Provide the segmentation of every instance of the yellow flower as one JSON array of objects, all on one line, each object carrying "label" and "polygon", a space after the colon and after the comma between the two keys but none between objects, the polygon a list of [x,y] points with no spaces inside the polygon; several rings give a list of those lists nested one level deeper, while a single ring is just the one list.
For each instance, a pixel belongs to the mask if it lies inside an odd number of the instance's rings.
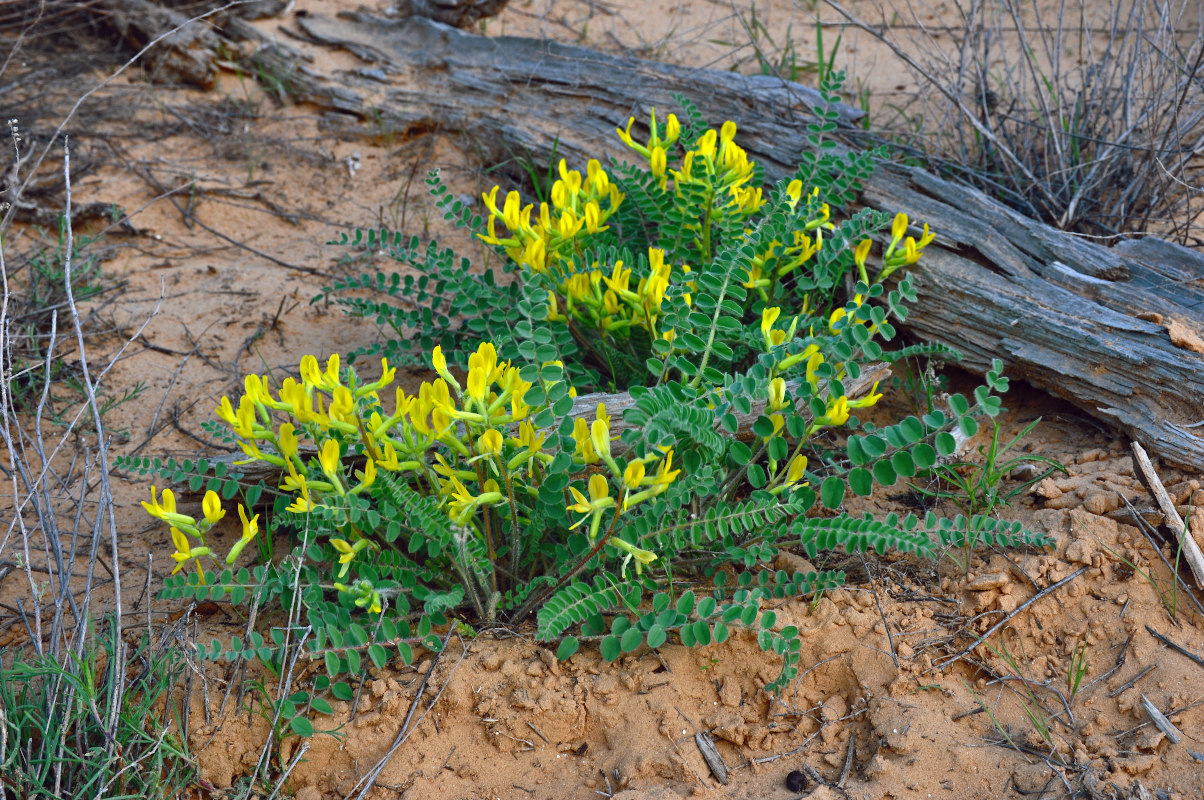
[{"label": "yellow flower", "polygon": [[338,562],[342,565],[337,577],[341,579],[346,575],[349,569],[349,565],[358,553],[368,546],[368,539],[361,539],[352,544],[341,538],[331,538],[331,543],[340,554]]},{"label": "yellow flower", "polygon": [[400,471],[400,464],[397,452],[393,444],[386,441],[383,445],[383,452],[384,458],[376,460],[376,464],[382,468],[392,472],[396,472]]},{"label": "yellow flower", "polygon": [[634,117],[629,117],[626,128],[618,128],[616,131],[621,140],[629,147],[644,157],[648,157],[650,154],[647,148],[637,143],[630,134],[630,130],[634,122]]},{"label": "yellow flower", "polygon": [[304,476],[296,475],[285,476],[283,484],[279,488],[289,491],[298,491],[299,495],[295,499],[286,509],[287,511],[300,514],[307,513],[313,510],[315,505],[310,496],[308,484]]},{"label": "yellow flower", "polygon": [[355,413],[355,405],[352,393],[347,387],[339,385],[333,388],[331,401],[328,410],[328,416],[333,423],[341,423],[348,425],[355,426],[357,419]]},{"label": "yellow flower", "polygon": [[908,216],[904,213],[900,212],[895,217],[892,224],[892,239],[891,250],[903,239],[909,226],[909,221]]},{"label": "yellow flower", "polygon": [[657,554],[635,546],[620,537],[612,537],[608,542],[626,553],[621,571],[622,578],[626,579],[626,564],[634,558],[636,565],[636,574],[641,575],[643,566],[651,563],[657,559]]},{"label": "yellow flower", "polygon": [[680,135],[680,124],[678,118],[671,112],[668,116],[666,126],[666,136],[662,143],[667,146],[676,142]]},{"label": "yellow flower", "polygon": [[609,461],[611,457],[610,445],[611,441],[608,420],[602,417],[598,417],[591,426],[591,439],[595,452],[604,460]]},{"label": "yellow flower", "polygon": [[789,199],[789,207],[793,210],[801,199],[802,193],[802,182],[798,179],[794,179],[787,185],[786,192]]},{"label": "yellow flower", "polygon": [[340,478],[341,468],[340,445],[335,439],[327,439],[320,450],[318,456],[320,465],[325,475],[331,482],[339,494],[344,494]]},{"label": "yellow flower", "polygon": [[455,378],[450,374],[445,357],[442,352],[441,346],[436,346],[432,353],[432,365],[436,372],[443,380],[459,389],[459,385]]},{"label": "yellow flower", "polygon": [[733,141],[737,131],[737,127],[734,121],[728,120],[722,124],[720,134],[720,142],[725,145]]},{"label": "yellow flower", "polygon": [[196,520],[189,516],[177,513],[174,493],[169,489],[165,489],[162,494],[162,503],[156,497],[156,487],[152,486],[151,492],[152,499],[150,503],[143,501],[142,505],[147,513],[173,526],[185,528],[195,532],[196,526]]},{"label": "yellow flower", "polygon": [[800,454],[793,457],[787,465],[785,474],[781,476],[782,480],[780,484],[769,489],[770,493],[776,496],[787,490],[792,490],[799,486],[807,486],[808,482],[804,480],[808,460],[806,456]]},{"label": "yellow flower", "polygon": [[667,163],[667,155],[665,149],[659,145],[651,149],[649,159],[650,171],[658,180],[660,187],[664,189],[667,183],[666,173]]},{"label": "yellow flower", "polygon": [[349,493],[352,494],[359,494],[372,486],[376,478],[376,467],[373,459],[367,459],[364,470],[353,472],[359,482],[356,487],[352,488]]},{"label": "yellow flower", "polygon": [[843,395],[833,400],[829,400],[825,414],[816,420],[814,424],[820,426],[831,426],[833,427],[843,425],[849,419],[849,402],[847,397]]},{"label": "yellow flower", "polygon": [[472,399],[476,400],[479,404],[483,404],[488,386],[486,373],[483,368],[479,368],[470,369],[467,379],[467,393]]},{"label": "yellow flower", "polygon": [[204,496],[202,505],[205,519],[211,525],[215,524],[224,517],[226,512],[222,509],[219,497],[216,492],[209,490]]},{"label": "yellow flower", "polygon": [[496,455],[501,453],[503,442],[503,437],[499,431],[491,428],[483,433],[479,438],[477,443],[479,452]]},{"label": "yellow flower", "polygon": [[242,524],[242,534],[239,541],[234,544],[226,558],[226,565],[232,565],[247,544],[251,542],[258,533],[258,514],[250,519],[247,518],[245,509],[240,503],[239,508],[239,513]]},{"label": "yellow flower", "polygon": [[[842,320],[848,319],[852,319],[847,306],[833,310],[829,320],[829,329],[831,333],[836,333],[846,327],[848,323],[840,324]],[[857,308],[861,307],[864,301],[862,295],[856,294],[852,304]]]},{"label": "yellow flower", "polygon": [[568,510],[588,515],[569,528],[574,529],[579,526],[587,519],[591,519],[590,539],[596,538],[602,513],[605,509],[615,505],[614,499],[609,496],[609,485],[605,477],[599,473],[595,473],[590,478],[588,485],[589,499],[573,486],[568,488],[574,501],[573,505],[568,506]]},{"label": "yellow flower", "polygon": [[800,454],[792,458],[788,465],[785,484],[791,487],[803,478],[809,459],[805,456]]},{"label": "yellow flower", "polygon": [[574,430],[573,434],[576,445],[576,452],[587,465],[595,463],[599,460],[592,443],[588,423],[582,418],[577,418],[574,422]]},{"label": "yellow flower", "polygon": [[303,379],[307,384],[330,391],[340,385],[339,370],[339,353],[334,353],[329,358],[324,372],[319,370],[316,358],[311,355],[307,355],[302,358],[299,371]]},{"label": "yellow flower", "polygon": [[175,574],[180,571],[188,560],[192,558],[192,550],[191,545],[186,536],[177,528],[173,526],[171,529],[171,537],[177,551],[171,555],[177,563],[171,574]]},{"label": "yellow flower", "polygon": [[877,392],[879,382],[875,382],[871,388],[870,392],[866,397],[856,400],[847,401],[849,407],[863,408],[870,407],[876,404],[883,395]]},{"label": "yellow flower", "polygon": [[339,563],[343,565],[338,574],[340,578],[346,574],[349,568],[348,565],[354,559],[356,552],[352,546],[345,540],[341,538],[333,538],[330,542],[340,554],[339,559]]},{"label": "yellow flower", "polygon": [[861,280],[867,284],[869,283],[868,276],[865,265],[866,260],[870,251],[871,244],[871,240],[867,239],[860,242],[854,249],[854,260],[858,268]]},{"label": "yellow flower", "polygon": [[626,467],[624,471],[623,478],[624,484],[631,490],[638,489],[644,479],[646,470],[644,462],[638,459],[630,462]]},{"label": "yellow flower", "polygon": [[772,335],[773,331],[773,325],[779,317],[781,312],[780,307],[765,307],[762,312],[762,319],[760,327],[767,350],[771,348],[774,344]]},{"label": "yellow flower", "polygon": [[242,525],[242,531],[241,538],[245,541],[250,541],[258,532],[258,523],[259,515],[257,514],[248,520],[245,508],[239,503],[239,513]]},{"label": "yellow flower", "polygon": [[591,159],[587,164],[587,182],[591,187],[593,192],[600,196],[606,194],[608,190],[609,182],[608,176],[597,159]]},{"label": "yellow flower", "polygon": [[231,403],[228,397],[223,396],[220,405],[215,411],[218,417],[232,427],[238,426],[238,419]]},{"label": "yellow flower", "polygon": [[778,411],[786,406],[786,398],[785,400],[786,387],[784,379],[780,377],[775,377],[769,382],[768,395],[768,408],[772,411]]},{"label": "yellow flower", "polygon": [[314,420],[313,401],[312,396],[307,390],[304,384],[299,384],[290,377],[284,380],[280,390],[281,403],[283,410],[290,411],[302,425]]}]

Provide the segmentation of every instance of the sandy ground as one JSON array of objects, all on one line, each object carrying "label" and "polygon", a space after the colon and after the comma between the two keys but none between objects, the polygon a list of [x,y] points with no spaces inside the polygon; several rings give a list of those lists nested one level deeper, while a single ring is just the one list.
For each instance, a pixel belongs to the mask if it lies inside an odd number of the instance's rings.
[{"label": "sandy ground", "polygon": [[[316,722],[341,734],[315,736],[287,786],[298,800],[344,797],[391,745],[423,685],[419,723],[366,796],[383,798],[793,797],[786,775],[808,767],[824,781],[811,797],[908,798],[1060,797],[1088,786],[1123,798],[1135,780],[1184,799],[1204,793],[1202,662],[1165,645],[1204,655],[1204,622],[1182,593],[1168,607],[1143,574],[1170,581],[1152,542],[1121,517],[1122,498],[1145,501],[1123,441],[1070,407],[1020,385],[1006,399],[1011,432],[1040,415],[1044,420],[1024,447],[1066,463],[1071,475],[1047,480],[1006,514],[1058,539],[1054,552],[982,553],[968,571],[901,558],[836,559],[849,573],[849,588],[780,605],[778,624],[799,626],[806,669],[779,699],[761,690],[777,673],[776,661],[743,637],[694,651],[670,645],[607,665],[589,648],[561,664],[525,630],[478,631],[474,638],[454,637],[445,653],[370,671],[355,704],[336,703],[334,717]],[[115,204],[129,215],[100,245],[106,275],[121,284],[120,297],[105,313],[111,330],[92,341],[96,363],[149,319],[105,381],[111,395],[142,381],[146,390],[105,418],[121,455],[193,455],[213,445],[200,426],[246,372],[292,371],[303,354],[323,355],[372,343],[381,333],[312,298],[335,276],[388,265],[375,254],[325,244],[357,225],[383,225],[458,244],[425,194],[422,176],[437,165],[454,192],[473,197],[493,182],[452,140],[432,135],[399,142],[386,131],[336,134],[305,107],[282,106],[253,78],[228,68],[212,92],[151,86],[136,72],[113,83],[78,132],[74,199]],[[652,14],[635,2],[531,1],[483,23],[483,35],[537,35],[687,64],[752,71],[748,9],[699,0],[660,4]],[[257,761],[267,728],[238,694],[219,712],[228,682],[254,677],[197,662],[187,733],[203,779],[194,796],[224,796]],[[116,480],[128,625],[163,620],[180,608],[153,600],[154,588],[173,565],[166,533],[140,511],[147,480]],[[886,113],[895,99],[915,94],[917,84],[864,37],[848,31],[836,60]],[[757,6],[758,19],[780,44],[793,37],[800,61],[814,58],[815,23],[812,7],[778,2]],[[698,731],[709,732],[732,773],[724,786],[711,775],[694,740]],[[219,609],[198,619],[201,640],[241,633],[243,620]],[[1204,506],[1204,481],[1165,472],[1176,503]],[[1074,578],[1013,616],[988,645],[970,649],[980,635],[1046,587],[1074,574]],[[1167,714],[1185,736],[1175,744],[1149,724],[1142,698]],[[914,499],[902,491],[849,510],[913,511]],[[21,573],[13,571],[0,585],[7,602],[31,592]],[[19,645],[24,634],[18,622],[0,617],[0,645]],[[1077,648],[1088,666],[1076,693],[1066,681]],[[293,12],[333,13],[339,3],[299,0]],[[881,412],[910,413],[905,391],[884,400]],[[942,4],[916,23],[933,24],[952,9]],[[78,87],[92,86],[99,73],[80,66]],[[264,20],[265,31],[288,21]],[[829,47],[839,30],[826,26]]]}]

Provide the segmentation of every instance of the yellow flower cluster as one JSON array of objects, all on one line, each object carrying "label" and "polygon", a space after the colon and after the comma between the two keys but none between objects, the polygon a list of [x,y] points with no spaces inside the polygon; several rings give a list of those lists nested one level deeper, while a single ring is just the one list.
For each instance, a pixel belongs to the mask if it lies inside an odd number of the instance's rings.
[{"label": "yellow flower cluster", "polygon": [[[169,488],[164,490],[160,500],[156,487],[151,486],[151,502],[142,501],[142,505],[147,513],[169,525],[172,541],[176,549],[172,556],[177,563],[171,574],[179,572],[187,562],[195,560],[200,583],[205,584],[205,574],[199,559],[206,557],[216,560],[212,550],[205,541],[207,532],[227,514],[221,507],[220,498],[212,489],[206,493],[202,502],[203,519],[199,520],[177,511],[175,495]],[[258,533],[258,514],[248,520],[245,509],[240,503],[238,509],[242,524],[241,538],[230,549],[225,560],[225,565],[232,565],[244,549]],[[194,539],[200,543],[194,545]]]},{"label": "yellow flower cluster", "polygon": [[[673,469],[673,449],[668,447],[642,458],[633,456],[621,465],[611,452],[610,417],[603,403],[599,403],[592,425],[582,418],[575,419],[573,436],[576,446],[574,461],[585,466],[602,465],[620,485],[619,499],[611,496],[610,482],[602,471],[592,472],[587,483],[588,497],[575,487],[570,486],[569,491],[574,502],[568,506],[568,510],[583,515],[570,529],[576,529],[588,520],[590,541],[597,540],[605,510],[614,508],[616,516],[645,501],[662,494],[680,474],[681,469]],[[657,556],[653,553],[635,546],[615,536],[607,542],[625,552],[625,562],[635,558],[637,573]]]},{"label": "yellow flower cluster", "polygon": [[[524,398],[532,384],[522,378],[518,368],[499,360],[493,344],[483,343],[470,355],[463,383],[452,374],[440,347],[435,347],[430,360],[439,378],[422,383],[414,396],[396,388],[392,414],[383,409],[380,396],[395,380],[395,370],[383,360],[380,380],[360,384],[353,371],[340,371],[337,353],[321,368],[314,356],[304,356],[299,367],[300,380],[287,377],[274,397],[265,379],[249,375],[237,407],[224,397],[216,414],[234,429],[247,456],[281,466],[286,472],[279,487],[295,497],[289,510],[301,514],[323,508],[334,513],[339,534],[329,539],[338,556],[340,580],[360,553],[377,547],[371,533],[339,520],[344,498],[362,493],[374,484],[379,469],[395,473],[414,473],[444,500],[450,518],[466,526],[480,508],[508,502],[501,485],[510,486],[512,476],[532,472],[553,459],[542,448],[546,436],[527,421],[531,411]],[[343,459],[353,451],[363,458],[363,469],[348,472]],[[300,436],[310,439],[317,448],[316,456],[302,457]],[[272,412],[287,414],[289,420],[275,426]],[[368,605],[375,605],[370,595],[362,595]]]},{"label": "yellow flower cluster", "polygon": [[[548,321],[563,321],[571,318],[604,333],[615,334],[633,328],[644,328],[652,339],[660,337],[658,324],[664,299],[672,278],[673,267],[665,261],[665,252],[658,248],[648,248],[649,273],[632,285],[632,268],[625,266],[622,260],[616,260],[608,276],[596,267],[588,273],[576,273],[549,292]],[[692,270],[688,264],[681,267],[683,274]],[[565,298],[562,312],[560,294]]]},{"label": "yellow flower cluster", "polygon": [[905,236],[909,226],[908,215],[899,212],[892,223],[892,239],[883,256],[883,267],[876,280],[882,282],[897,269],[917,263],[923,252],[923,248],[933,241],[934,235],[929,232],[928,225],[924,223],[922,236],[918,242],[912,236]]},{"label": "yellow flower cluster", "polygon": [[[786,246],[776,240],[770,243],[766,250],[752,259],[748,279],[741,284],[746,288],[757,291],[763,301],[769,301],[768,291],[775,282],[797,269],[819,252],[823,244],[823,231],[835,229],[830,219],[830,209],[827,203],[819,203],[818,186],[807,197],[807,217],[801,228],[794,230],[792,245]],[[803,198],[801,181],[795,179],[789,183],[786,190],[789,207],[793,212]],[[814,231],[814,239],[810,234]]]},{"label": "yellow flower cluster", "polygon": [[[580,252],[579,236],[583,233],[594,234],[607,229],[607,222],[620,206],[623,197],[597,160],[589,160],[585,177],[577,170],[569,170],[562,158],[559,163],[559,178],[553,185],[550,195],[551,203],[540,203],[538,214],[533,221],[534,204],[522,206],[520,194],[514,191],[508,193],[502,206],[498,207],[497,198],[500,187],[496,186],[482,197],[490,215],[488,221],[488,235],[481,235],[481,239],[489,244],[503,247],[510,258],[518,264],[528,266],[537,273],[552,272],[560,279],[565,278],[573,255]],[[496,222],[501,219],[508,232],[504,235],[498,234]]]}]

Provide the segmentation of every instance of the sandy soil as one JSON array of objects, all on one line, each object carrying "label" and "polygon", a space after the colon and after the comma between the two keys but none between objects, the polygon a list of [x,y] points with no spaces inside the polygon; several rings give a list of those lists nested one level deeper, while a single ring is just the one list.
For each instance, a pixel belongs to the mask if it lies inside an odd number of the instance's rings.
[{"label": "sandy soil", "polygon": [[[1126,798],[1136,780],[1178,798],[1204,794],[1204,682],[1204,620],[1181,592],[1168,609],[1144,573],[1169,586],[1170,574],[1152,543],[1123,517],[1123,499],[1145,504],[1124,440],[1066,405],[1019,385],[1006,399],[1008,431],[1044,418],[1024,447],[1066,463],[1071,476],[1048,479],[1005,514],[1057,537],[1056,551],[981,553],[968,570],[900,558],[834,559],[849,572],[849,588],[780,605],[778,623],[800,627],[806,670],[779,699],[761,690],[777,673],[776,660],[743,638],[693,651],[672,644],[607,665],[589,648],[561,664],[525,630],[491,630],[453,638],[447,652],[370,672],[354,704],[336,703],[334,717],[315,721],[341,734],[315,736],[287,786],[298,800],[344,797],[390,747],[415,702],[421,720],[381,773],[369,798],[562,798],[793,797],[786,775],[809,768],[811,797],[908,798],[1063,797],[1070,789]],[[113,203],[128,214],[128,223],[106,229],[104,271],[123,288],[106,313],[112,330],[92,341],[96,363],[150,319],[105,380],[111,394],[142,381],[146,391],[105,418],[121,455],[190,454],[213,449],[201,425],[247,371],[293,370],[302,355],[343,351],[375,341],[379,331],[311,298],[335,276],[388,265],[376,255],[325,244],[356,225],[381,225],[456,242],[425,194],[422,176],[437,165],[454,192],[475,197],[493,181],[455,142],[433,134],[406,141],[368,127],[336,130],[304,107],[282,105],[251,77],[226,68],[212,92],[154,86],[135,73],[115,81],[72,134],[78,148],[75,201]],[[539,35],[683,63],[750,70],[748,34],[732,6],[700,0],[665,4],[651,15],[635,1],[607,2],[520,1],[483,26],[484,35]],[[189,738],[203,777],[194,796],[243,796],[230,790],[256,763],[267,728],[238,693],[220,710],[227,686],[245,687],[254,675],[197,662],[189,705]],[[131,478],[116,483],[129,626],[164,620],[181,608],[153,600],[154,588],[173,565],[166,533],[138,508],[148,482]],[[866,39],[848,32],[837,59],[884,109],[916,85]],[[812,9],[777,0],[757,12],[769,31],[796,38],[800,59],[814,50]],[[1204,480],[1169,472],[1162,475],[1180,506],[1204,506]],[[203,640],[240,633],[245,620],[210,608],[195,632]],[[711,776],[693,737],[708,731],[731,772],[726,786]],[[849,507],[854,513],[914,510],[914,497],[903,491]],[[1143,698],[1168,715],[1185,737],[1175,744],[1148,722]],[[65,108],[50,103],[24,128],[42,139]],[[1088,670],[1073,697],[1066,680],[1073,655],[1082,646]],[[0,582],[6,603],[31,593],[19,572]],[[0,646],[20,645],[25,629],[0,618]],[[315,49],[316,69],[334,68],[353,57]],[[895,391],[879,412],[910,412],[905,391]],[[340,3],[299,0],[293,10],[332,13]],[[76,86],[90,87],[104,72],[82,63]],[[1039,591],[1073,575],[1073,580],[1022,609]],[[1001,633],[975,648],[977,638],[1006,617]],[[1168,648],[1168,639],[1198,658]]]}]

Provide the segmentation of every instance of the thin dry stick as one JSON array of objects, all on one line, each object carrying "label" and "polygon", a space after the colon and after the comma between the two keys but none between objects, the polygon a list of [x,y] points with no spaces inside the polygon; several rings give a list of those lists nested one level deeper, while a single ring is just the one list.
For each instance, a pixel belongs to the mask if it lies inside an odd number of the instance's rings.
[{"label": "thin dry stick", "polygon": [[[954,105],[979,134],[989,141],[1023,174],[1024,178],[1042,193],[1051,205],[1056,205],[1056,200],[1046,187],[1014,152],[977,118],[972,109],[967,108],[961,97],[956,95],[936,80],[931,80],[932,84]],[[834,0],[824,0],[827,4],[844,17],[854,26],[860,28],[883,43],[895,53],[901,60],[921,74],[929,74],[914,59],[895,43],[878,31],[850,13]]]},{"label": "thin dry stick", "polygon": [[[1177,599],[1179,586],[1183,588],[1182,595],[1188,598],[1200,614],[1204,616],[1204,605],[1189,588],[1177,572],[1177,568],[1163,552],[1156,539],[1157,531],[1133,505],[1127,498],[1123,498],[1125,504],[1137,526],[1142,532],[1151,547],[1172,576],[1173,589]],[[1172,620],[1179,624],[1173,613]],[[1147,580],[1153,580],[1152,575],[1148,575]]]},{"label": "thin dry stick", "polygon": [[1204,668],[1204,659],[1188,650],[1146,625],[1146,630],[1153,636],[1175,651],[1188,658],[1198,665]]},{"label": "thin dry stick", "polygon": [[1143,694],[1141,696],[1141,706],[1154,725],[1174,744],[1178,744],[1181,740],[1182,734],[1174,724]]},{"label": "thin dry stick", "polygon": [[975,649],[1009,622],[1016,616],[1039,600],[1057,590],[1082,574],[1087,570],[1088,566],[1083,566],[1071,574],[1034,595],[1033,597],[1023,603],[984,633],[969,646],[954,656],[938,664],[933,665],[927,672],[944,669],[956,663],[972,653]]},{"label": "thin dry stick", "polygon": [[[86,92],[80,95],[51,137],[34,163],[25,180],[16,192],[17,197],[22,195],[56,142],[78,110],[89,97],[112,82],[153,48],[163,41],[189,25],[234,7],[251,3],[257,0],[236,0],[191,18],[155,37],[122,65]],[[18,207],[15,202],[0,221],[0,231],[7,230]]]},{"label": "thin dry stick", "polygon": [[1134,441],[1131,445],[1138,478],[1156,502],[1165,517],[1166,524],[1173,532],[1192,572],[1198,588],[1204,589],[1204,554],[1189,532],[1157,474],[1145,450],[1138,442]]},{"label": "thin dry stick", "polygon": [[[433,675],[440,660],[457,629],[457,625],[451,625],[439,650],[421,681],[410,709],[391,747],[365,776],[361,778],[343,800],[348,800],[358,788],[357,800],[362,800],[375,783],[376,779],[388,763],[394,754],[408,738],[426,716],[425,711],[411,727],[411,722],[420,704],[429,679]],[[428,706],[428,710],[434,706],[451,680],[460,663],[468,652],[462,642],[462,652],[460,657],[432,702]]]}]

